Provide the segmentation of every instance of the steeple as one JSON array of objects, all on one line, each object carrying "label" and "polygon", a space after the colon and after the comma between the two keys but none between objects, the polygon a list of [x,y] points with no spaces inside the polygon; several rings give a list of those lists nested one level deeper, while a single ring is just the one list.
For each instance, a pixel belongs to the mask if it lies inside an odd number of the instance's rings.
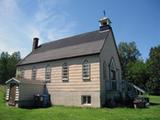
[{"label": "steeple", "polygon": [[104,17],[102,17],[99,21],[100,25],[100,29],[101,31],[106,30],[110,28],[111,28],[111,23],[110,19],[106,17],[105,11],[102,13],[104,13]]}]

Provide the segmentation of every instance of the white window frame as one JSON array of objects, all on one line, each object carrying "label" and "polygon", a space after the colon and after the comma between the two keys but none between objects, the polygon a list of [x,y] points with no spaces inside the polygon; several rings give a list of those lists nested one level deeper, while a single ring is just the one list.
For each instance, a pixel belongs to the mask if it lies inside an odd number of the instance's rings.
[{"label": "white window frame", "polygon": [[82,76],[84,81],[90,81],[90,64],[87,59],[85,59],[82,64]]},{"label": "white window frame", "polygon": [[62,68],[62,81],[64,82],[68,82],[69,80],[69,67],[67,63],[65,63],[67,62],[63,63]]},{"label": "white window frame", "polygon": [[46,82],[50,82],[51,80],[51,66],[50,65],[46,65],[45,70],[45,80]]},{"label": "white window frame", "polygon": [[[81,98],[81,104],[84,105],[91,105],[92,100],[91,99],[91,95],[82,95]],[[84,99],[85,99],[85,100],[84,101]]]}]

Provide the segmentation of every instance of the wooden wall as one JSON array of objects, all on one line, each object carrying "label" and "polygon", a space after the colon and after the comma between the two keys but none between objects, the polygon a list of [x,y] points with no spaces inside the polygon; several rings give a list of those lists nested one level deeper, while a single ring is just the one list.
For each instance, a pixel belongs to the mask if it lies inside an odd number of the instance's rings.
[{"label": "wooden wall", "polygon": [[[53,103],[65,105],[66,102],[67,105],[67,101],[64,103],[65,99],[68,99],[68,105],[74,105],[72,104],[79,106],[81,105],[81,95],[89,94],[97,99],[93,100],[92,101],[92,102],[95,101],[95,103],[93,103],[96,108],[96,106],[99,107],[100,105],[100,69],[99,56],[97,55],[91,55],[93,56],[81,57],[75,58],[62,60],[50,62],[41,63],[37,64],[21,66],[18,68],[23,68],[25,69],[24,76],[27,79],[31,79],[32,69],[33,66],[37,68],[37,71],[36,80],[45,80],[45,67],[46,65],[50,65],[51,67],[51,82],[49,83],[47,83],[47,87],[48,91],[54,98],[55,99],[51,98],[52,100]],[[82,74],[82,64],[85,59],[87,59],[90,64],[90,81],[87,82],[83,81]],[[66,61],[69,66],[69,81],[67,82],[63,82],[62,79],[62,64]],[[72,94],[73,96],[78,98],[79,100],[78,102],[76,99],[74,101],[69,98],[72,96],[65,97],[66,95],[64,94],[70,95]],[[60,93],[61,95],[62,93],[63,97],[61,96],[62,101],[61,102],[59,101],[60,97]],[[58,95],[56,96],[53,95]],[[97,95],[96,97],[94,96]]]},{"label": "wooden wall", "polygon": [[[111,59],[114,59],[116,67],[116,69],[118,69],[120,74],[118,76],[118,72],[116,70],[116,79],[119,80],[121,80],[121,67],[119,57],[117,53],[118,52],[116,48],[116,44],[114,42],[114,38],[111,30],[110,29],[109,34],[106,40],[105,41],[103,48],[100,55],[100,74],[101,86],[100,84],[101,88],[101,103],[104,104],[105,104],[106,100],[106,97],[109,97],[109,93],[108,95],[107,90],[109,91],[111,89],[111,85],[109,71],[109,66]],[[102,73],[104,72],[103,69],[103,64],[105,60],[106,64],[106,73]],[[119,84],[117,80],[117,86],[119,90],[120,85]],[[106,74],[106,79],[104,79],[103,74]]]},{"label": "wooden wall", "polygon": [[[87,90],[87,92],[89,87],[90,89],[88,90],[92,91],[96,91],[100,90],[100,68],[99,59],[97,55],[93,55],[95,56],[84,57],[74,58],[65,60],[50,62],[36,64],[30,65],[21,66],[18,68],[24,68],[24,78],[27,79],[31,79],[32,69],[33,66],[36,67],[37,71],[36,80],[45,80],[45,66],[47,65],[51,65],[51,81],[52,82],[48,83],[48,87],[52,90],[59,90],[74,91],[72,90],[79,91],[83,91]],[[90,69],[91,73],[90,76],[90,81],[88,82],[84,82],[82,78],[82,63],[86,58],[89,62],[91,66]],[[66,83],[62,81],[62,64],[65,62],[67,62],[69,66],[69,82]]]}]

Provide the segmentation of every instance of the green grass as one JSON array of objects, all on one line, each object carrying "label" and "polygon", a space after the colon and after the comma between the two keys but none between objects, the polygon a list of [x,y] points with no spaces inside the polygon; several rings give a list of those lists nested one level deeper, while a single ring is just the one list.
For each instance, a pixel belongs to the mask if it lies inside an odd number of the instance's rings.
[{"label": "green grass", "polygon": [[148,108],[142,109],[122,108],[116,108],[112,109],[108,108],[84,108],[72,107],[54,106],[49,108],[33,109],[26,109],[11,107],[9,107],[5,105],[4,94],[4,89],[1,85],[0,90],[0,120],[160,120],[160,96],[150,96],[150,99],[153,104]]}]

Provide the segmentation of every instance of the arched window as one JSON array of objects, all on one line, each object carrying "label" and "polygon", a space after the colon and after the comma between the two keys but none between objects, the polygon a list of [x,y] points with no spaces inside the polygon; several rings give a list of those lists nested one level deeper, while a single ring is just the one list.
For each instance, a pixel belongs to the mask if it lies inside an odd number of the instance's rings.
[{"label": "arched window", "polygon": [[69,80],[69,74],[68,76],[69,73],[68,68],[68,64],[66,63],[65,62],[62,66],[62,79],[64,82],[68,82]]},{"label": "arched window", "polygon": [[103,79],[106,80],[107,78],[107,70],[106,69],[107,65],[105,60],[103,63]]},{"label": "arched window", "polygon": [[111,87],[112,90],[117,90],[117,83],[116,70],[116,66],[115,62],[113,58],[112,57],[110,62],[109,69],[110,73]]},{"label": "arched window", "polygon": [[37,71],[35,67],[33,67],[32,70],[32,80],[36,80],[36,73]]},{"label": "arched window", "polygon": [[116,80],[116,67],[114,59],[112,58],[110,62],[109,68],[110,70],[110,80]]},{"label": "arched window", "polygon": [[45,69],[45,80],[46,82],[50,82],[51,80],[51,66],[49,65],[47,65]]},{"label": "arched window", "polygon": [[89,80],[90,80],[90,63],[89,65],[88,60],[84,60],[82,66],[82,74],[83,80],[86,80],[84,81]]}]

